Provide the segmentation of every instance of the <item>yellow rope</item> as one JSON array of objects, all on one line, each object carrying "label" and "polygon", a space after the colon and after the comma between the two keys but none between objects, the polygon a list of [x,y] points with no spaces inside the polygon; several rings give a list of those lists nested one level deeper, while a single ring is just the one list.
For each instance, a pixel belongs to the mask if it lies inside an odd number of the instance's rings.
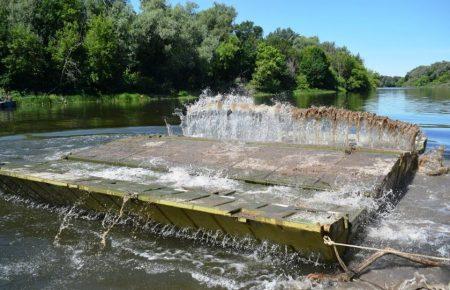
[{"label": "yellow rope", "polygon": [[[372,247],[360,246],[342,243],[338,243],[331,240],[332,239],[328,236],[324,236],[323,238],[325,245],[332,246],[340,246],[354,248],[372,251],[382,252],[386,252],[386,250]],[[391,248],[390,253],[395,253],[406,254],[412,256],[423,258],[425,258],[442,261],[449,262],[450,262],[450,258],[432,256],[419,254],[402,252]]]}]

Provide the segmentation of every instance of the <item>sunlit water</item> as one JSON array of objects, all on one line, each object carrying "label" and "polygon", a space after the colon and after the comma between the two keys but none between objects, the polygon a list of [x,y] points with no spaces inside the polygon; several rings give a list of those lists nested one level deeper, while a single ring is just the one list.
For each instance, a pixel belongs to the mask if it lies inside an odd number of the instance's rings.
[{"label": "sunlit water", "polygon": [[[183,289],[220,288],[237,289],[241,288],[276,289],[284,286],[304,288],[328,286],[314,284],[303,277],[311,271],[333,271],[317,263],[284,252],[284,248],[266,244],[256,246],[250,241],[240,240],[224,243],[221,237],[206,236],[151,224],[143,225],[124,219],[108,233],[109,243],[104,250],[100,245],[100,237],[113,217],[85,215],[69,209],[54,209],[4,196],[0,199],[0,288],[150,288]],[[154,133],[163,134],[168,131],[163,118],[174,124],[178,121],[172,115],[173,110],[184,106],[176,100],[144,101],[139,104],[110,104],[92,103],[33,108],[21,108],[12,112],[0,112],[0,143],[0,162],[25,163],[32,161],[55,160],[77,148],[85,148],[129,135]],[[443,144],[450,147],[450,90],[417,90],[383,89],[369,96],[348,96],[298,97],[276,96],[277,100],[288,101],[301,107],[325,104],[356,110],[365,110],[400,120],[418,123],[428,136],[431,147]],[[437,202],[432,192],[427,192],[430,202],[421,205],[430,209],[429,220],[415,219],[411,213],[388,211],[383,213],[383,218],[370,222],[366,235],[357,239],[357,243],[376,246],[388,245],[396,248],[448,256],[450,240],[450,219],[437,220],[432,213],[439,212],[445,216],[449,216],[450,206],[447,201]],[[235,186],[233,181],[215,177],[193,180],[182,170],[175,169],[162,178],[176,186],[188,182],[207,185],[212,182],[231,187]],[[137,180],[145,173],[138,170],[127,173],[96,170],[93,174],[113,176]],[[57,244],[54,239],[63,222],[68,226],[62,231]],[[267,189],[287,195],[291,194],[281,187]],[[326,193],[317,193],[317,200],[331,198]],[[172,126],[173,134],[181,134],[180,127]],[[362,202],[350,198],[339,202]],[[19,135],[51,131],[30,136]],[[271,103],[268,99],[257,101]]]}]

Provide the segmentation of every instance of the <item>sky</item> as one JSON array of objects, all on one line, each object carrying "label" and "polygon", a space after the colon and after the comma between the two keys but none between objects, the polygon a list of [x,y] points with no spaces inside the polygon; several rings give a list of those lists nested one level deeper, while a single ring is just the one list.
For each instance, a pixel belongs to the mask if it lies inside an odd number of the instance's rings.
[{"label": "sky", "polygon": [[[263,28],[265,35],[279,27],[284,28],[290,27],[299,34],[307,36],[318,36],[321,41],[333,41],[340,46],[345,46],[354,53],[359,53],[364,60],[367,67],[385,75],[396,75],[403,76],[410,70],[420,65],[428,65],[434,62],[445,60],[450,61],[450,0],[331,0],[327,1],[323,0],[221,0],[217,1],[235,7],[238,14],[236,23],[248,20],[252,21]],[[210,0],[195,0],[201,10],[211,7],[215,1]],[[184,4],[186,0],[168,0],[172,4]],[[138,10],[140,0],[130,0],[134,7]]]}]

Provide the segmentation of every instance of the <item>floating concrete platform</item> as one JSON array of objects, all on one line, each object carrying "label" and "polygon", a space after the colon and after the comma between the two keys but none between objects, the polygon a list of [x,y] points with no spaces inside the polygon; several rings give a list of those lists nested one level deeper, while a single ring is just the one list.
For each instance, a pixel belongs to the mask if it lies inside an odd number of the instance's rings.
[{"label": "floating concrete platform", "polygon": [[[177,136],[139,136],[118,140],[92,148],[74,152],[62,160],[53,161],[17,166],[10,165],[0,168],[0,189],[7,193],[21,195],[27,198],[60,206],[74,205],[96,211],[103,212],[119,211],[124,201],[130,199],[124,206],[125,213],[166,224],[195,229],[218,230],[233,235],[253,237],[258,240],[267,240],[288,246],[292,250],[305,254],[318,253],[324,261],[334,261],[335,257],[331,248],[323,244],[323,236],[328,235],[335,241],[346,242],[356,231],[367,208],[364,204],[344,205],[310,198],[319,193],[346,191],[351,187],[360,189],[359,193],[369,199],[379,197],[384,190],[398,190],[414,171],[417,161],[417,154],[403,151],[396,151],[336,148],[323,146],[307,146],[281,143],[229,142]],[[165,181],[160,175],[169,172],[174,168],[184,168],[193,176],[207,173],[230,178],[238,184],[233,189],[210,186],[181,186]],[[98,173],[108,171],[129,173],[134,168],[150,170],[136,179],[126,179]],[[268,187],[281,186],[289,188],[288,193],[274,194]]]},{"label": "floating concrete platform", "polygon": [[216,171],[229,178],[257,184],[292,186],[305,189],[324,190],[336,190],[358,184],[363,185],[368,190],[367,194],[378,197],[382,190],[398,188],[405,176],[410,173],[413,156],[408,152],[367,149],[360,149],[348,152],[345,148],[277,143],[259,143],[253,142],[239,143],[178,136],[174,137],[150,136],[142,136],[133,138],[121,139],[98,147],[85,150],[67,156],[68,160],[73,160],[131,167],[142,167],[160,171],[166,171],[173,167],[180,166],[190,166],[196,168]]}]

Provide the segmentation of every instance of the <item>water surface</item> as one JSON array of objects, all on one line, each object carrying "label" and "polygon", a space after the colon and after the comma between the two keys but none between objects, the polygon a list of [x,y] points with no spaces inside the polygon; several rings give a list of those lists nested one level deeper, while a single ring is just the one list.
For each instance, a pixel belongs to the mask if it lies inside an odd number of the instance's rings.
[{"label": "water surface", "polygon": [[[282,285],[296,287],[311,287],[311,282],[304,279],[304,274],[314,271],[330,271],[322,265],[285,253],[282,247],[267,245],[245,247],[247,241],[236,241],[230,245],[223,247],[220,240],[204,239],[185,232],[158,228],[147,225],[143,228],[125,220],[111,231],[109,247],[102,250],[98,245],[105,221],[100,217],[90,215],[76,218],[77,214],[67,209],[51,209],[41,205],[31,204],[3,195],[0,199],[0,288],[12,289],[23,288],[93,288],[100,289],[139,288],[191,289],[213,288],[222,289],[256,288],[278,288]],[[165,99],[157,100],[144,99],[131,102],[95,102],[91,101],[60,104],[24,104],[14,111],[0,111],[0,151],[0,162],[22,163],[57,159],[75,149],[91,146],[133,134],[166,133],[165,118],[174,125],[179,121],[172,114],[175,108],[183,108],[183,102],[177,99]],[[296,97],[277,95],[274,100],[287,101],[300,107],[330,105],[355,110],[364,110],[402,120],[419,124],[428,136],[430,146],[446,145],[449,157],[450,139],[450,89],[380,89],[370,95],[306,96]],[[450,225],[433,220],[433,211],[448,213],[450,206],[447,200],[438,205],[430,201],[430,216],[427,221],[415,219],[411,216],[387,212],[383,218],[368,225],[367,235],[355,242],[367,245],[386,245],[401,249],[449,256]],[[63,232],[59,244],[54,244],[54,238],[69,211],[70,226]],[[272,102],[270,98],[256,100],[260,102]],[[283,190],[277,187],[270,190]],[[174,126],[175,133],[180,131]]]}]

